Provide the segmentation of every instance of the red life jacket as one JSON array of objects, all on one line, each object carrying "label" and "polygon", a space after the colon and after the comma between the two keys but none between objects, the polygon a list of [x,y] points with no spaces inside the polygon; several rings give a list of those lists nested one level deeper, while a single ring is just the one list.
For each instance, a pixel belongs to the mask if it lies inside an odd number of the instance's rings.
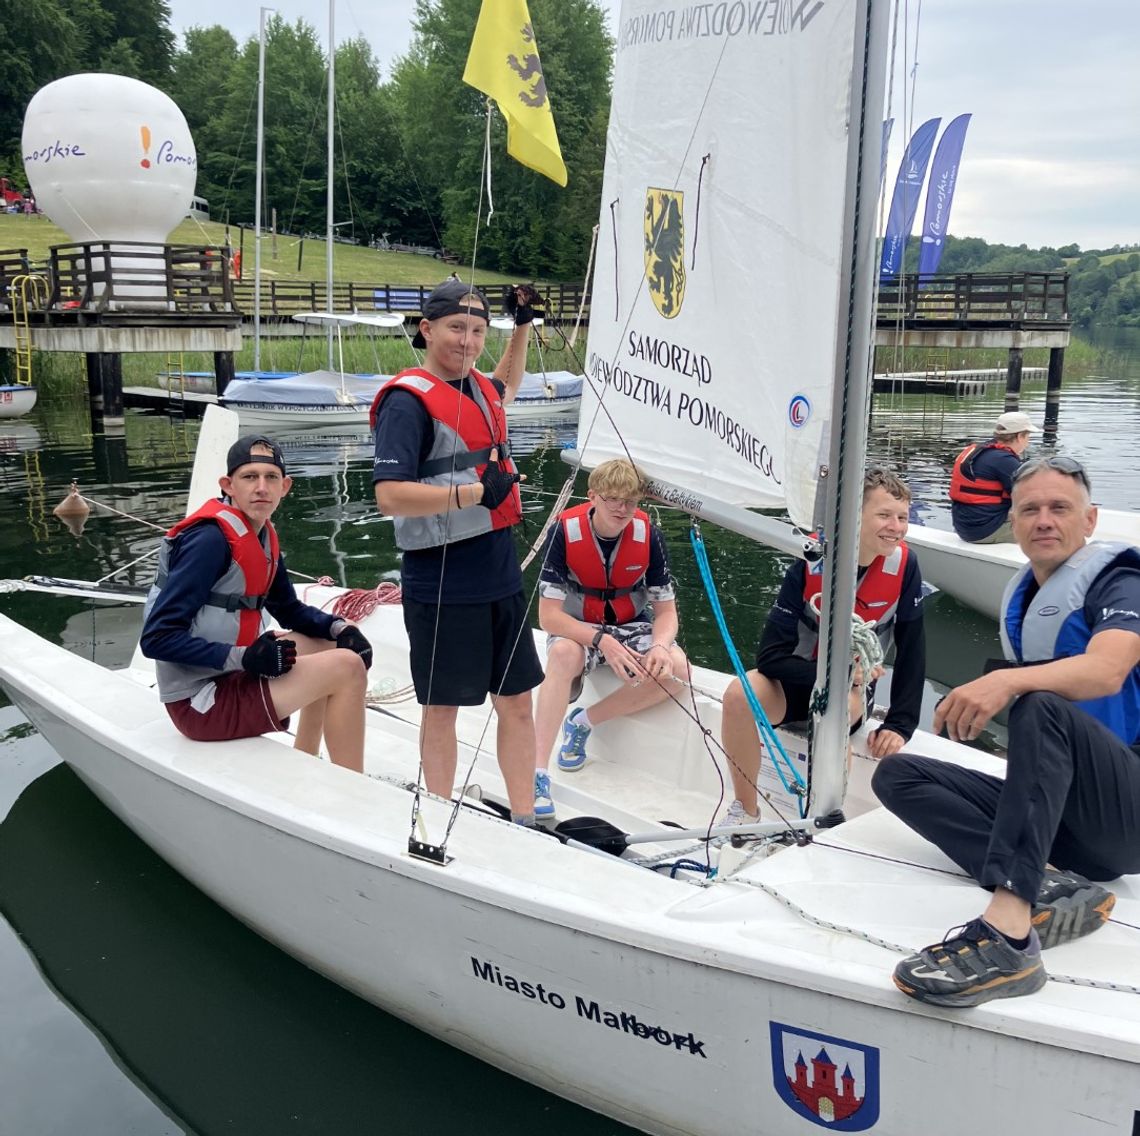
[{"label": "red life jacket", "polygon": [[261,610],[274,578],[280,552],[277,534],[271,522],[267,521],[264,527],[268,540],[268,550],[263,544],[260,536],[240,509],[219,499],[212,499],[168,530],[166,537],[169,542],[192,526],[209,520],[217,523],[227,540],[236,569],[240,573],[242,591],[231,594],[224,591],[211,593],[209,604],[236,612],[239,624],[235,645],[248,647],[262,632]]},{"label": "red life jacket", "polygon": [[[893,623],[900,599],[909,553],[907,543],[901,542],[888,558],[877,556],[867,568],[856,588],[854,611],[863,621],[874,622],[885,653],[893,640]],[[815,657],[818,641],[819,616],[813,602],[822,592],[822,570],[814,570],[810,565],[805,568],[804,593],[804,614],[816,631],[815,640],[809,652],[807,643],[802,641],[796,653],[806,657]]]},{"label": "red life jacket", "polygon": [[[583,612],[581,618],[588,623],[629,623],[644,607],[646,597],[644,581],[649,564],[651,523],[645,511],[637,510],[622,532],[607,569],[589,518],[593,506],[588,502],[562,512],[560,519],[564,535],[567,567],[574,579],[570,582],[574,591],[581,593]],[[607,619],[605,612],[607,601],[613,612],[613,620]]]},{"label": "red life jacket", "polygon": [[[422,369],[413,368],[402,372],[378,391],[370,411],[370,426],[374,429],[382,400],[394,390],[402,390],[418,398],[434,422],[437,444],[443,430],[449,437],[446,444],[433,446],[433,452],[442,450],[447,456],[428,461],[419,469],[419,480],[440,477],[449,471],[474,470],[472,481],[479,480],[487,466],[491,448],[499,447],[501,467],[510,474],[518,471],[509,456],[506,415],[501,396],[490,379],[472,368],[468,378],[479,390],[487,409],[486,414],[477,401],[455,386]],[[508,528],[522,520],[520,487],[516,483],[508,496],[490,515],[492,529]],[[458,448],[454,443],[453,434],[457,434],[464,448]]]},{"label": "red life jacket", "polygon": [[952,472],[949,493],[950,500],[959,504],[980,505],[997,505],[1011,501],[1010,492],[996,479],[977,478],[973,476],[973,459],[986,449],[1001,449],[1013,452],[1012,448],[1002,443],[970,444],[956,457]]}]

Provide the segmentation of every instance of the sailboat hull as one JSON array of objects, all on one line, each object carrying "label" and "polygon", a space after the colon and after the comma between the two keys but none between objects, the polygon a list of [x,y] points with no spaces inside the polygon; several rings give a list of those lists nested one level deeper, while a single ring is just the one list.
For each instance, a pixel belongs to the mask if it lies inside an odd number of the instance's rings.
[{"label": "sailboat hull", "polygon": [[28,414],[35,406],[37,399],[37,390],[34,386],[22,385],[0,385],[0,419],[17,418]]},{"label": "sailboat hull", "polygon": [[[1140,1100],[1140,1044],[1131,995],[1064,987],[967,1013],[929,1010],[902,997],[888,981],[896,953],[806,921],[758,884],[836,923],[859,919],[865,931],[881,927],[885,909],[910,908],[907,872],[892,862],[847,877],[851,864],[833,850],[845,831],[872,843],[885,820],[873,813],[836,831],[828,847],[788,850],[750,867],[733,881],[702,889],[608,856],[593,855],[467,809],[452,832],[446,868],[407,854],[416,729],[414,717],[370,716],[367,779],[298,754],[275,737],[200,746],[176,734],[151,691],[123,673],[108,672],[1,618],[0,680],[27,716],[110,809],[189,880],[265,938],[349,990],[458,1048],[569,1099],[651,1133],[708,1136],[736,1130],[783,1136],[851,1108],[839,1131],[959,1133],[979,1108],[1012,1131],[1083,1133],[1123,1130]],[[921,892],[933,891],[943,919],[945,896],[976,891],[920,872]],[[390,660],[400,645],[384,641],[399,616],[389,610],[366,629]],[[423,815],[430,835],[442,832],[448,806],[427,798]],[[480,758],[475,779],[492,784],[495,763]],[[1114,927],[1097,935],[1110,952],[1123,950]],[[812,1066],[796,1093],[796,1055]],[[673,760],[654,735],[653,761]],[[830,1077],[838,1077],[834,1092],[812,1092]],[[635,763],[627,734],[617,745]],[[816,1063],[821,1049],[839,1071]],[[854,1077],[845,1097],[843,1067]]]},{"label": "sailboat hull", "polygon": [[[994,619],[999,618],[1002,598],[1006,585],[1026,562],[1026,558],[1017,545],[1010,543],[989,545],[967,543],[952,532],[913,524],[907,532],[906,542],[918,550],[924,580],[952,596],[960,602]],[[1093,539],[1126,543],[1140,547],[1140,514],[1120,510],[1100,509]]]}]

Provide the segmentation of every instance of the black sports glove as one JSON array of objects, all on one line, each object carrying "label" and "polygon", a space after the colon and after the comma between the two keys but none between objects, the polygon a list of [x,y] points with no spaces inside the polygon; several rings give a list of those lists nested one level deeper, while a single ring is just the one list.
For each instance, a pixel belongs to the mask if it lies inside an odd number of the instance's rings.
[{"label": "black sports glove", "polygon": [[336,637],[335,642],[337,647],[353,651],[361,657],[367,670],[372,665],[373,653],[371,645],[367,639],[355,625],[348,625]]},{"label": "black sports glove", "polygon": [[486,466],[480,480],[484,490],[480,504],[491,510],[495,509],[509,496],[514,485],[521,480],[519,473],[508,473],[504,470],[500,461],[489,461]]},{"label": "black sports glove", "polygon": [[243,669],[249,673],[269,678],[279,677],[291,670],[296,661],[297,653],[295,641],[276,637],[273,632],[267,631],[245,648],[241,662]]},{"label": "black sports glove", "polygon": [[542,298],[536,289],[530,285],[519,285],[509,289],[506,304],[507,314],[513,317],[516,326],[521,326],[532,322],[538,316],[542,316],[544,311]]}]

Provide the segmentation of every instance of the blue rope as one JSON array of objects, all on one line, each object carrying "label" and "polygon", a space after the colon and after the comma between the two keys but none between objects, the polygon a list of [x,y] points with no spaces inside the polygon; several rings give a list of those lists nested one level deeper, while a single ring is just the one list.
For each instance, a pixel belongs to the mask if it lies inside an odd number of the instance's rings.
[{"label": "blue rope", "polygon": [[[800,772],[788,756],[757,697],[747,676],[729,632],[712,575],[705,546],[698,527],[694,522],[690,529],[690,539],[702,581],[709,599],[711,608],[734,671],[741,684],[761,738],[770,750],[775,770],[785,790],[799,797],[799,810],[801,818],[806,814],[806,785]],[[781,767],[781,758],[791,777],[791,783]]]},{"label": "blue rope", "polygon": [[707,877],[716,873],[714,868],[711,873],[707,864],[691,859],[680,859],[669,865],[662,865],[662,867],[668,866],[670,869],[670,878],[676,878],[677,872],[681,870],[685,870],[698,872]]}]

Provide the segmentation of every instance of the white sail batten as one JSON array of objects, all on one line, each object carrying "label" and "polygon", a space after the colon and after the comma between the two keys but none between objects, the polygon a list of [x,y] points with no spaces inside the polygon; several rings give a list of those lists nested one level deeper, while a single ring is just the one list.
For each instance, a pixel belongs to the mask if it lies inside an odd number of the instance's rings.
[{"label": "white sail batten", "polygon": [[587,466],[627,453],[652,476],[684,484],[696,494],[744,507],[788,507],[797,525],[813,524],[815,485],[827,450],[841,288],[841,259],[856,4],[834,3],[794,7],[739,5],[669,11],[648,0],[630,0],[622,11],[592,300],[587,367],[579,440]]}]

